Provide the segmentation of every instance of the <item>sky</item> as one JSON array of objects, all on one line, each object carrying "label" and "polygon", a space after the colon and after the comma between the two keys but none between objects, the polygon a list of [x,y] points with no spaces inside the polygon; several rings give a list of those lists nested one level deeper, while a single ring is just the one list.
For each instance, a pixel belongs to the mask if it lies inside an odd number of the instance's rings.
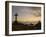
[{"label": "sky", "polygon": [[22,6],[12,6],[12,15],[13,19],[12,17],[13,21],[15,21],[15,14],[17,13],[18,14],[17,19],[19,22],[29,22],[27,23],[32,22],[36,22],[41,20],[41,7],[34,7]]}]

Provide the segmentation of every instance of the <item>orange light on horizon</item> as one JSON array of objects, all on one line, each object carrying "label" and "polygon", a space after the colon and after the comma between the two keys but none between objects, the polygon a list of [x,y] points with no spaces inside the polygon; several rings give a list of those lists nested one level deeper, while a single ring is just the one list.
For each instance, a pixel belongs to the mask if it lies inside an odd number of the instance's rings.
[{"label": "orange light on horizon", "polygon": [[40,17],[33,16],[31,17],[21,18],[17,18],[17,21],[22,22],[30,22],[41,21],[41,17],[39,16]]}]

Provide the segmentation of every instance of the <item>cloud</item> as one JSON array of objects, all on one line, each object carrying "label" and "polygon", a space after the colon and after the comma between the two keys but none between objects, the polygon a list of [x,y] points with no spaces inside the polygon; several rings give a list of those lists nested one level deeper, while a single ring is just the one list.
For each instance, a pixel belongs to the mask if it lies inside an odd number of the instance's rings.
[{"label": "cloud", "polygon": [[42,20],[41,19],[41,8],[39,7],[29,7],[17,6],[13,6],[12,8],[12,12],[13,20],[15,20],[14,14],[15,16],[16,12],[18,13],[17,20],[21,22],[34,22]]},{"label": "cloud", "polygon": [[20,16],[24,16],[29,15],[29,16],[33,15],[40,16],[41,14],[41,8],[39,7],[30,7],[18,6],[13,6],[12,9],[12,15],[14,16],[17,11],[19,17]]}]

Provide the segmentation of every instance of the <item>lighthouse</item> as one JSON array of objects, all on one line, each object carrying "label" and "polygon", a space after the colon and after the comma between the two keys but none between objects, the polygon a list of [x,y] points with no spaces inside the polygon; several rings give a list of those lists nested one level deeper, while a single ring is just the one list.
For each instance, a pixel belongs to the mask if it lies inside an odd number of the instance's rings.
[{"label": "lighthouse", "polygon": [[16,12],[15,17],[15,21],[17,24],[17,18],[18,14]]}]

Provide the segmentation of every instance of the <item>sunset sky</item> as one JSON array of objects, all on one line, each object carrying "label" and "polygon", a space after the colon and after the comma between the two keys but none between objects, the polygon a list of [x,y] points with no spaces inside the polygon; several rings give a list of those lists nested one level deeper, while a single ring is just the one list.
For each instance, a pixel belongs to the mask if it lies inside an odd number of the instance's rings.
[{"label": "sunset sky", "polygon": [[41,20],[41,7],[32,7],[20,6],[12,6],[12,20],[15,21],[15,16],[13,16],[17,13],[18,14],[17,19],[18,21],[23,23],[24,22],[29,22],[27,23],[32,22],[30,23],[34,22],[32,23],[37,22]]}]

